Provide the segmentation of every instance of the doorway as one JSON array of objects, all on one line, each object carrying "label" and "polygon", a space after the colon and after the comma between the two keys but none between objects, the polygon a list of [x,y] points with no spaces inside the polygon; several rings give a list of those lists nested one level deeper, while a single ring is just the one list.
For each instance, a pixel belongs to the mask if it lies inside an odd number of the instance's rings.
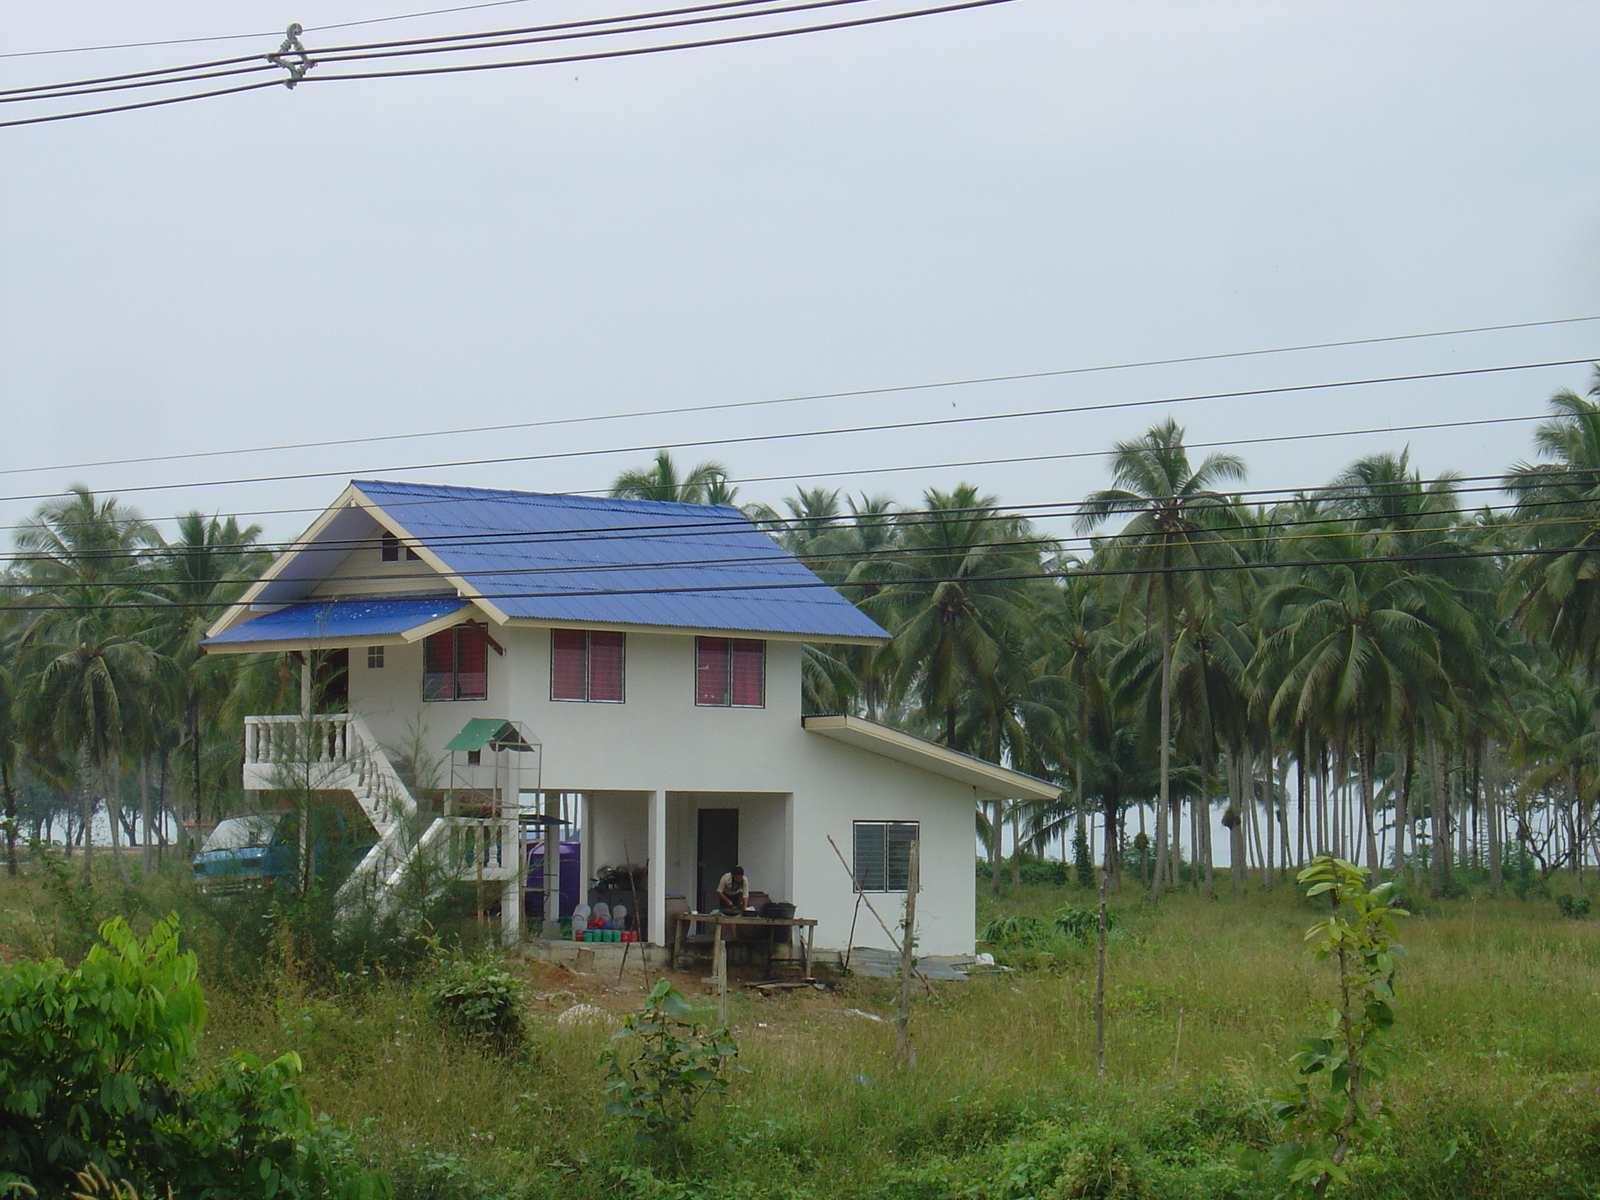
[{"label": "doorway", "polygon": [[739,862],[739,810],[735,808],[698,809],[697,854],[697,883],[696,912],[708,912],[717,906],[717,886],[723,875]]},{"label": "doorway", "polygon": [[312,671],[313,709],[320,713],[342,713],[347,711],[349,706],[349,649],[340,648],[331,650],[315,650],[311,651]]}]

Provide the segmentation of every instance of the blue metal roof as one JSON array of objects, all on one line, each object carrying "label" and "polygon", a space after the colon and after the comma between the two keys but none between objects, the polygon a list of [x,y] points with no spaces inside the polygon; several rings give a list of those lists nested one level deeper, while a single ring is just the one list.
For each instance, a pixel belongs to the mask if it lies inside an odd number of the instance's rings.
[{"label": "blue metal roof", "polygon": [[887,638],[888,634],[732,507],[500,491],[486,489],[359,480],[353,485],[460,577],[510,617],[553,621],[655,626],[844,638]]},{"label": "blue metal roof", "polygon": [[278,642],[303,642],[327,639],[375,637],[399,635],[470,606],[469,601],[452,596],[376,600],[344,600],[297,603],[253,618],[204,641],[208,645]]}]

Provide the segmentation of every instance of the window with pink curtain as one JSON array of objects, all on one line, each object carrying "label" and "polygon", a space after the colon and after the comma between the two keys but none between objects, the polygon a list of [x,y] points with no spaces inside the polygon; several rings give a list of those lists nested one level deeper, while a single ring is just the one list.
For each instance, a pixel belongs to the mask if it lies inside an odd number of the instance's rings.
[{"label": "window with pink curtain", "polygon": [[624,699],[624,659],[625,635],[620,632],[557,629],[551,632],[551,699],[556,700],[622,703]]},{"label": "window with pink curtain", "polygon": [[696,704],[702,706],[762,707],[764,703],[765,642],[760,639],[697,638],[696,681]]}]

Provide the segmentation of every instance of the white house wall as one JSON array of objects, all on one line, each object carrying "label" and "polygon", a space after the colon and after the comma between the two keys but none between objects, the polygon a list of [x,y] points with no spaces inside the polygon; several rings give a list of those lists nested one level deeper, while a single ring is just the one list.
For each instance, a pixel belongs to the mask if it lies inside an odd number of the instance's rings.
[{"label": "white house wall", "polygon": [[[369,669],[363,649],[350,653],[350,711],[364,717],[381,742],[400,747],[418,727],[437,753],[470,717],[506,717],[523,722],[543,744],[542,788],[590,794],[587,867],[623,860],[620,829],[627,829],[628,853],[637,862],[649,855],[648,793],[663,798],[668,889],[692,895],[694,865],[693,807],[740,807],[741,851],[756,887],[796,903],[799,915],[818,919],[817,946],[844,948],[857,904],[848,878],[826,840],[830,834],[848,859],[853,853],[852,820],[921,822],[923,891],[919,899],[919,941],[927,954],[969,954],[973,945],[973,846],[975,794],[971,787],[805,731],[801,726],[800,644],[768,642],[766,706],[758,709],[697,707],[694,702],[695,637],[629,633],[625,653],[625,704],[560,702],[549,700],[549,630],[529,627],[493,627],[490,634],[506,649],[503,657],[490,650],[488,700],[423,703],[421,644],[387,647],[382,669]],[[856,924],[856,944],[886,946],[884,934],[864,908]],[[871,898],[891,926],[899,919],[903,896],[876,893]],[[763,842],[792,845],[792,859],[756,857],[755,831]]]}]

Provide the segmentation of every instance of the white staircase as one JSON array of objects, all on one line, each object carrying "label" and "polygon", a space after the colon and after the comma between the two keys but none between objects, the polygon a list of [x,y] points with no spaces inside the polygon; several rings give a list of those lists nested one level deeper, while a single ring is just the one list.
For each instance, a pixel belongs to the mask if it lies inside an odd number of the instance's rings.
[{"label": "white staircase", "polygon": [[348,714],[246,717],[243,780],[246,790],[349,791],[373,825],[378,839],[341,886],[336,899],[344,907],[370,896],[380,916],[391,913],[411,869],[431,870],[436,878],[502,884],[502,936],[509,942],[520,936],[525,866],[517,808],[486,815],[426,817],[362,719]]}]

